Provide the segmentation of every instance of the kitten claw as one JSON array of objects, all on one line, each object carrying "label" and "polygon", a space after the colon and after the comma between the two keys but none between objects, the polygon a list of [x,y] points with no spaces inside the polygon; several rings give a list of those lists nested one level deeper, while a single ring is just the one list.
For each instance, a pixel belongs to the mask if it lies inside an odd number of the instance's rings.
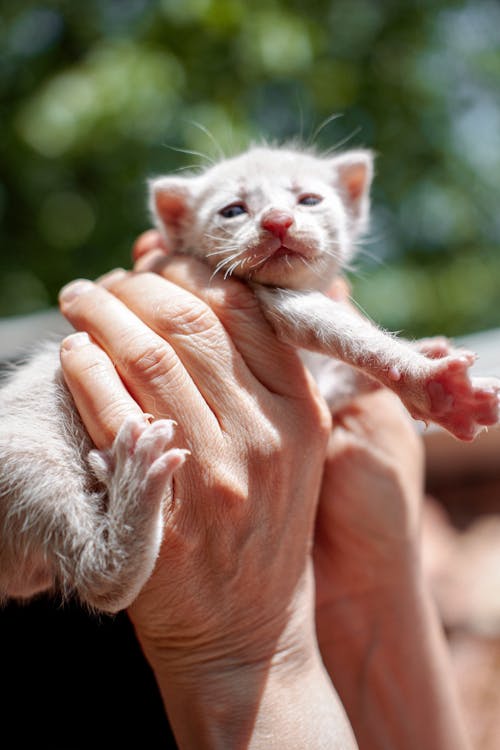
[{"label": "kitten claw", "polygon": [[98,478],[110,487],[116,483],[137,495],[151,495],[151,483],[155,484],[156,490],[153,494],[157,502],[158,482],[161,477],[164,493],[174,471],[181,466],[189,452],[183,449],[169,448],[174,435],[176,425],[173,420],[160,419],[150,424],[143,415],[126,417],[110,450],[104,451],[91,451],[88,457],[89,462]]},{"label": "kitten claw", "polygon": [[454,355],[436,361],[435,370],[426,381],[425,388],[430,401],[429,415],[432,420],[446,429],[459,439],[469,441],[485,428],[498,423],[500,403],[500,382],[489,378],[471,378],[468,371],[476,356],[471,353],[462,353],[458,355]]},{"label": "kitten claw", "polygon": [[[439,339],[434,349],[433,342],[425,342],[419,352],[424,354],[425,359],[405,370],[400,382],[388,383],[400,397],[413,418],[427,422],[431,421],[442,427],[460,440],[471,441],[486,427],[498,424],[500,416],[500,380],[493,378],[485,378],[471,377],[469,371],[476,359],[476,355],[466,350],[455,350]],[[448,354],[442,356],[447,346]]]}]

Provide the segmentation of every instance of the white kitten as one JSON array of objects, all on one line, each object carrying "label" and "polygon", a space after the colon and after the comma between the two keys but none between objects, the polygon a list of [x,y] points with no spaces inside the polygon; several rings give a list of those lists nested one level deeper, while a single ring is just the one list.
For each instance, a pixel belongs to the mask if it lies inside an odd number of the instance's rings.
[{"label": "white kitten", "polygon": [[[474,358],[469,352],[454,352],[442,340],[427,342],[418,348],[384,333],[323,293],[354,253],[356,239],[367,226],[373,159],[368,151],[354,151],[328,159],[292,150],[257,148],[192,177],[163,177],[151,183],[151,206],[156,219],[173,251],[194,254],[206,260],[217,273],[248,278],[278,336],[294,345],[329,356],[318,368],[318,380],[333,409],[338,407],[374,378],[397,392],[414,417],[436,421],[462,439],[471,439],[482,426],[497,422],[499,382],[470,380],[467,371]],[[0,597],[27,597],[49,588],[75,594],[89,606],[114,612],[130,604],[153,569],[162,535],[162,505],[170,490],[172,473],[184,461],[185,451],[170,447],[174,428],[169,421],[126,420],[110,452],[94,451],[59,371],[58,345],[49,344],[10,377],[0,391]],[[151,481],[156,462],[163,465],[163,485]]]},{"label": "white kitten", "polygon": [[[469,378],[468,370],[475,358],[471,352],[453,350],[444,339],[427,340],[413,345],[389,335],[357,315],[344,304],[329,299],[324,293],[354,254],[356,240],[368,226],[369,190],[373,174],[372,154],[360,149],[325,159],[292,150],[255,148],[234,159],[224,161],[198,176],[160,178],[151,182],[151,209],[172,250],[202,257],[218,272],[250,280],[264,312],[280,338],[294,345],[341,361],[395,391],[415,418],[438,423],[460,439],[471,440],[483,426],[497,423],[500,380]],[[321,361],[317,376],[332,409],[337,409],[367,381],[351,370],[341,369]]]}]

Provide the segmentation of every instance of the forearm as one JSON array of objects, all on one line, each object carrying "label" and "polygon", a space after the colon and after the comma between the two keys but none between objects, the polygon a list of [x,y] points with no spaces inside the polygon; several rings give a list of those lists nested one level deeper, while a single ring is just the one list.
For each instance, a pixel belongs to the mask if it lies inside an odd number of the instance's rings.
[{"label": "forearm", "polygon": [[285,747],[289,750],[356,750],[357,745],[344,710],[323,666],[318,650],[315,646],[308,655],[284,654],[270,659],[267,664],[218,665],[215,669],[203,665],[200,669],[181,671],[163,663],[162,656],[144,649],[153,668],[178,745],[183,750],[223,750],[227,748],[259,750],[280,750]]},{"label": "forearm", "polygon": [[364,592],[325,608],[318,616],[318,634],[323,660],[345,706],[361,750],[422,750],[461,750],[469,747],[453,684],[444,637],[418,565],[401,576],[401,585],[385,592],[377,591]]}]

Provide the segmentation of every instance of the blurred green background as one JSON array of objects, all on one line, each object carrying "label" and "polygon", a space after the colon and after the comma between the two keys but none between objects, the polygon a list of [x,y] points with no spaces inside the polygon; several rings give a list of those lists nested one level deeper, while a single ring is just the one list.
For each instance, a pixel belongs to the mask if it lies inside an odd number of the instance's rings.
[{"label": "blurred green background", "polygon": [[23,314],[54,304],[59,287],[75,276],[93,277],[117,265],[129,265],[131,241],[148,225],[145,196],[145,178],[201,162],[178,148],[214,154],[216,149],[205,128],[229,154],[262,136],[280,140],[299,135],[308,143],[325,118],[340,113],[314,137],[320,149],[338,145],[371,147],[378,153],[372,231],[363,246],[353,280],[356,298],[372,317],[390,329],[417,336],[441,331],[453,335],[500,325],[500,4],[494,0],[451,1],[373,0],[87,0],[83,2],[4,2],[0,8],[0,242],[0,315]]}]

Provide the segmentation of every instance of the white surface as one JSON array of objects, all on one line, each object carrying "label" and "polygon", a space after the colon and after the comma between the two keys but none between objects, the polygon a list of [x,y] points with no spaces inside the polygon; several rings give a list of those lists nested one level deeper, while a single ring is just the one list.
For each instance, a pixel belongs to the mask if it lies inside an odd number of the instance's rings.
[{"label": "white surface", "polygon": [[55,308],[25,316],[17,316],[0,319],[0,361],[10,360],[18,358],[24,355],[27,348],[47,338],[61,338],[73,329]]}]

